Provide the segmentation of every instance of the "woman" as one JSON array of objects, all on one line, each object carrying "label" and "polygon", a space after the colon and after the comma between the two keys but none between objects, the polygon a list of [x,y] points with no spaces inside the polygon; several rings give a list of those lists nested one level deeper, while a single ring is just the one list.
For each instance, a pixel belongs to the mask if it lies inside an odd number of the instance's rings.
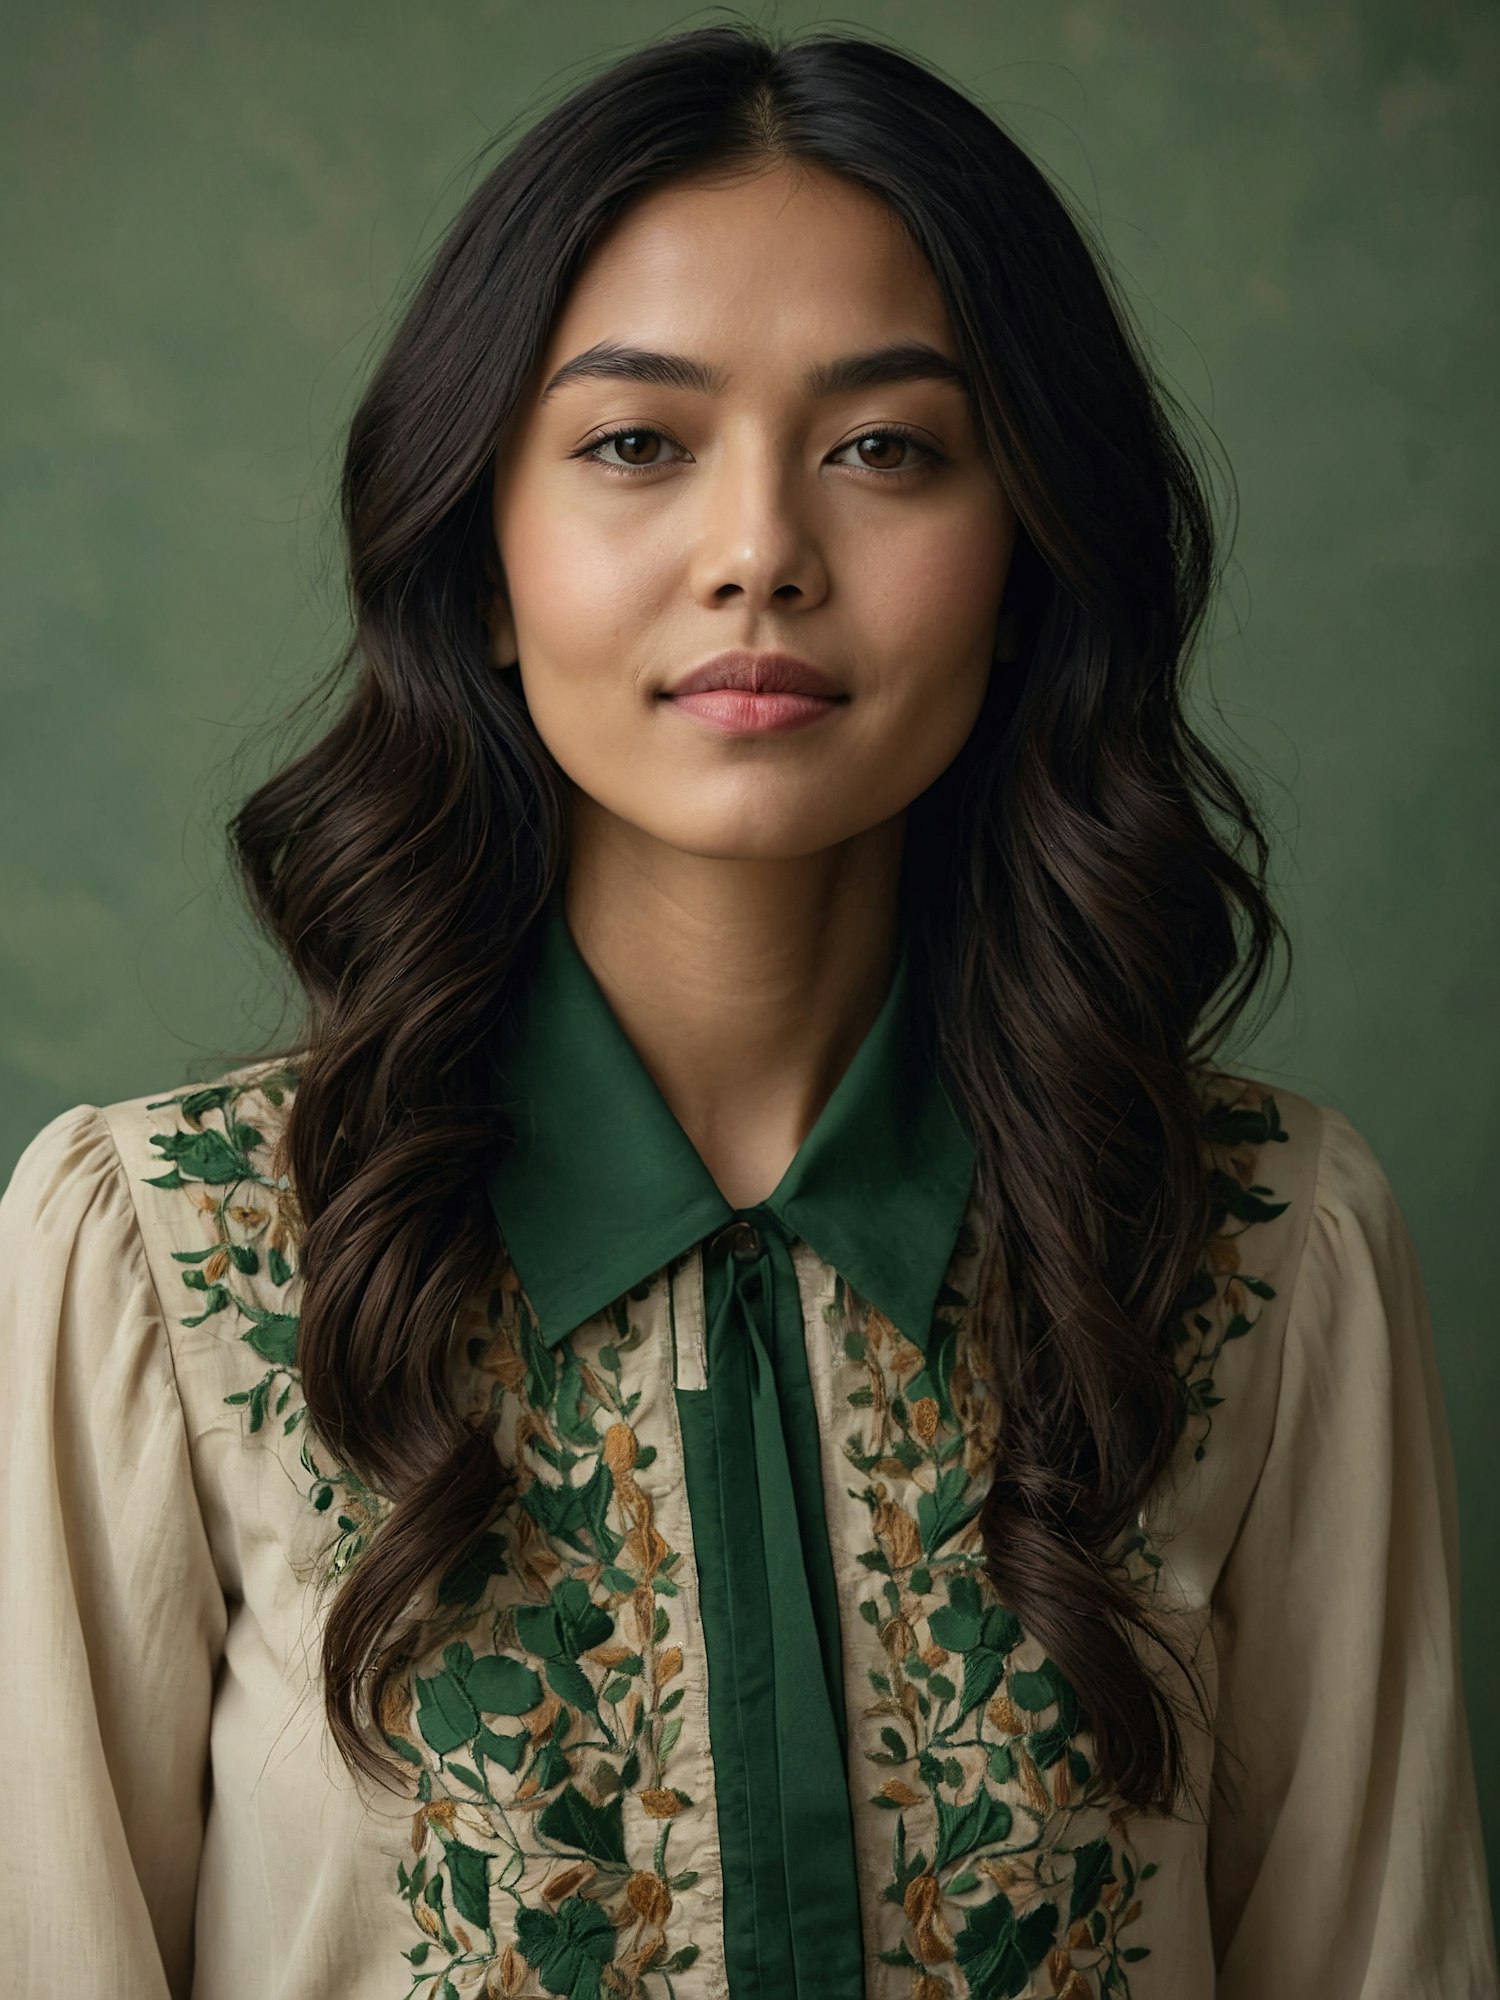
[{"label": "woman", "polygon": [[149,1996],[978,1996],[1390,2000],[1493,1991],[1494,1959],[1458,1669],[1452,1467],[1420,1276],[1402,1219],[1369,1145],[1339,1112],[1213,1067],[1280,938],[1252,807],[1184,718],[1180,680],[1216,571],[1205,497],[1079,223],[994,120],[921,65],[870,41],[712,28],[646,46],[572,93],[499,163],[456,220],[352,419],[342,491],[355,619],[345,703],[320,739],[245,802],[232,829],[252,899],[307,992],[303,1032],[204,1084],[61,1114],[27,1148],[3,1203],[10,1634],[25,1835],[20,1992]]}]

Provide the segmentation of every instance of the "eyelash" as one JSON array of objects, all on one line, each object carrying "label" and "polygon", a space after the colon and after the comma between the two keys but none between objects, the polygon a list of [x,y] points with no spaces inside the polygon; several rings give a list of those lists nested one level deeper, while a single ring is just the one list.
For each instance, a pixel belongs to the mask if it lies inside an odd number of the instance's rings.
[{"label": "eyelash", "polygon": [[[615,428],[592,439],[569,455],[573,458],[592,460],[608,473],[632,478],[658,472],[667,461],[641,466],[629,466],[610,463],[597,456],[603,447],[625,436],[655,436],[669,443],[676,442],[659,427],[640,424],[630,424]],[[890,469],[863,467],[854,468],[879,478],[894,479],[909,477],[931,465],[948,463],[947,455],[939,451],[907,427],[898,424],[873,427],[861,433],[839,449],[844,450],[871,437],[896,437],[914,446],[924,459],[926,464]]]}]

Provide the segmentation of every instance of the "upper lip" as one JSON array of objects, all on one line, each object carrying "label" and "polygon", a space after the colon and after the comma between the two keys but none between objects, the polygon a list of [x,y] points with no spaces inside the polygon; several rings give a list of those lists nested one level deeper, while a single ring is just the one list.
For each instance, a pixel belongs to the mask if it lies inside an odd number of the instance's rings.
[{"label": "upper lip", "polygon": [[843,691],[832,678],[807,661],[784,652],[759,652],[737,649],[721,652],[698,666],[664,691],[671,698],[721,688],[736,688],[758,693],[800,693],[831,699],[843,698]]}]

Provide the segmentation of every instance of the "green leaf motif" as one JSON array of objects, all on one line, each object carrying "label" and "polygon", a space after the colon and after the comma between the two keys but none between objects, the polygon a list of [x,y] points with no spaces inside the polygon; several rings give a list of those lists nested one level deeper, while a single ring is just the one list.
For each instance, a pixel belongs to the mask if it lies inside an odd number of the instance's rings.
[{"label": "green leaf motif", "polygon": [[542,1683],[535,1671],[518,1660],[504,1655],[484,1655],[475,1661],[466,1678],[464,1692],[469,1702],[484,1713],[514,1716],[528,1712],[541,1702],[543,1695]]},{"label": "green leaf motif", "polygon": [[241,1302],[241,1309],[252,1316],[252,1325],[240,1336],[244,1341],[267,1359],[282,1366],[291,1366],[295,1364],[297,1335],[299,1324],[299,1316],[267,1312]]},{"label": "green leaf motif", "polygon": [[940,1869],[950,1862],[1007,1838],[1011,1831],[1013,1816],[1008,1804],[981,1791],[964,1805],[956,1806],[940,1798],[936,1800],[938,1839],[935,1868]]},{"label": "green leaf motif", "polygon": [[967,1979],[970,2000],[1012,2000],[1024,1991],[1036,1966],[1046,1955],[1056,1936],[1057,1910],[1054,1904],[1042,1903],[1018,1920],[1008,1897],[998,1890],[994,1896],[969,1912],[966,1926],[955,1942],[955,1956]]},{"label": "green leaf motif", "polygon": [[442,1757],[471,1741],[479,1726],[479,1720],[473,1704],[452,1674],[445,1671],[432,1679],[418,1678],[416,1683],[419,1697],[417,1721],[422,1735],[430,1747]]},{"label": "green leaf motif", "polygon": [[1069,1926],[1080,1917],[1088,1915],[1096,1904],[1103,1883],[1111,1869],[1111,1854],[1108,1838],[1101,1838],[1075,1849],[1074,1870],[1067,1919]]},{"label": "green leaf motif", "polygon": [[611,1529],[607,1517],[614,1490],[612,1473],[601,1458],[587,1481],[580,1487],[552,1487],[539,1478],[534,1480],[521,1497],[521,1504],[545,1532],[556,1537],[585,1557],[613,1563],[624,1544],[624,1536]]},{"label": "green leaf motif", "polygon": [[570,1996],[568,2000],[598,2000],[601,1968],[613,1959],[617,1933],[606,1912],[596,1903],[574,1895],[563,1900],[556,1914],[521,1907],[516,1913],[516,1939],[523,1956],[535,1969],[546,1992]]},{"label": "green leaf motif", "polygon": [[476,1754],[498,1764],[508,1772],[513,1773],[518,1770],[530,1742],[529,1736],[524,1732],[511,1736],[498,1736],[486,1728],[481,1728],[475,1738],[474,1747]]},{"label": "green leaf motif", "polygon": [[583,1668],[575,1661],[568,1659],[555,1659],[547,1662],[545,1670],[547,1683],[562,1700],[577,1708],[597,1716],[597,1701],[593,1686]]},{"label": "green leaf motif", "polygon": [[596,1806],[570,1783],[536,1818],[537,1829],[546,1837],[595,1861],[621,1866],[626,1862],[622,1823],[622,1799],[618,1795],[603,1807]]},{"label": "green leaf motif", "polygon": [[955,1466],[939,1475],[934,1491],[920,1495],[917,1510],[917,1522],[924,1552],[930,1556],[944,1542],[957,1532],[978,1509],[978,1500],[965,1507],[964,1500],[967,1476],[962,1466]]},{"label": "green leaf motif", "polygon": [[245,1154],[234,1146],[221,1133],[211,1130],[151,1135],[151,1143],[159,1148],[163,1158],[174,1163],[179,1172],[212,1185],[225,1185],[251,1176],[253,1170]]},{"label": "green leaf motif", "polygon": [[454,1908],[465,1920],[489,1931],[491,1927],[487,1855],[456,1839],[446,1844],[445,1854]]},{"label": "green leaf motif", "polygon": [[614,1619],[606,1609],[592,1601],[588,1586],[579,1578],[567,1578],[553,1588],[546,1606],[521,1606],[516,1613],[517,1636],[524,1649],[547,1659],[577,1660],[580,1654],[607,1642],[614,1632]]}]

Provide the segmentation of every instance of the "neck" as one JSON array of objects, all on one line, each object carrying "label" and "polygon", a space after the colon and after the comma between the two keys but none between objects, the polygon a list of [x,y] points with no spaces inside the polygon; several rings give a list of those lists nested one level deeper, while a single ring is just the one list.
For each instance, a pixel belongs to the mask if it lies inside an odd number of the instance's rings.
[{"label": "neck", "polygon": [[657,1087],[731,1206],[748,1207],[771,1194],[867,1034],[887,994],[900,947],[899,889],[904,814],[826,851],[784,859],[720,859],[687,852],[650,839],[575,791],[570,861],[562,903],[575,944]]}]

